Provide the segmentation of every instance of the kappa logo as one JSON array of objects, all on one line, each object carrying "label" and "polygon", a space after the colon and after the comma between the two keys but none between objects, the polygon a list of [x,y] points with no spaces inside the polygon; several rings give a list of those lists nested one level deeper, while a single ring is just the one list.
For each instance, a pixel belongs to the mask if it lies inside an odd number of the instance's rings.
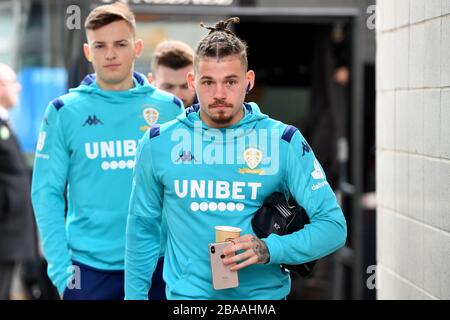
[{"label": "kappa logo", "polygon": [[103,122],[95,115],[89,115],[87,119],[83,125],[83,127],[87,125],[91,126],[93,125],[95,126],[99,124],[103,125]]},{"label": "kappa logo", "polygon": [[177,162],[181,161],[182,162],[189,162],[196,161],[195,157],[194,156],[191,151],[187,151],[181,150],[179,156],[179,158],[175,161]]},{"label": "kappa logo", "polygon": [[308,145],[306,141],[302,141],[302,156],[306,155],[305,154],[305,153],[309,153],[311,150],[310,146]]},{"label": "kappa logo", "polygon": [[152,126],[157,123],[157,122],[159,118],[159,111],[153,108],[145,108],[143,111],[143,116],[146,122],[151,126]]}]

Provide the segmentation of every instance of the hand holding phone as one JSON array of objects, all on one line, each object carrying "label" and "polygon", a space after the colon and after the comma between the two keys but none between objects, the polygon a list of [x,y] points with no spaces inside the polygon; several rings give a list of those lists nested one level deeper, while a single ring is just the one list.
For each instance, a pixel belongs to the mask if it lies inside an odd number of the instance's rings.
[{"label": "hand holding phone", "polygon": [[209,244],[209,251],[211,266],[213,285],[214,289],[218,290],[230,288],[234,288],[238,286],[238,271],[231,271],[230,268],[234,265],[225,265],[222,260],[224,256],[223,255],[223,249],[232,243],[228,241],[227,242],[213,243]]}]

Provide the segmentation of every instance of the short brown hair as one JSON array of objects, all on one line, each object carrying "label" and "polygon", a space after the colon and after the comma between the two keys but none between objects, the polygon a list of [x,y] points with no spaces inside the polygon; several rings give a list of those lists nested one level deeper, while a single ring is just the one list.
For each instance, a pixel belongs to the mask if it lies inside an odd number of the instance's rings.
[{"label": "short brown hair", "polygon": [[158,66],[164,66],[176,70],[192,65],[193,65],[194,51],[190,46],[183,42],[175,40],[168,40],[160,43],[156,48],[153,54],[152,62],[151,64],[152,70],[156,70]]},{"label": "short brown hair", "polygon": [[128,5],[117,0],[114,4],[103,5],[98,7],[91,11],[86,19],[85,24],[85,30],[96,30],[100,28],[113,22],[123,20],[127,22],[132,30],[134,36],[135,35],[136,25],[135,17],[133,13],[130,9]]},{"label": "short brown hair", "polygon": [[[218,59],[234,55],[240,56],[239,57],[246,70],[248,66],[247,51],[247,46],[245,42],[238,37],[228,28],[231,23],[239,23],[240,19],[238,17],[234,17],[216,23],[214,27],[206,27],[211,32],[201,40],[196,49],[194,61],[194,66],[197,67],[199,59],[210,58],[214,58]],[[205,27],[203,24],[201,26]]]}]

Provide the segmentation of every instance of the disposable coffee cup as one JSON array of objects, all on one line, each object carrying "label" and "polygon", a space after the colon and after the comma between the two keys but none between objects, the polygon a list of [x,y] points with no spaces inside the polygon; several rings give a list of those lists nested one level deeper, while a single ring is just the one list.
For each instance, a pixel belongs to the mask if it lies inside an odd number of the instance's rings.
[{"label": "disposable coffee cup", "polygon": [[228,226],[217,226],[215,227],[216,233],[216,242],[223,242],[228,241],[232,239],[240,237],[241,229],[236,227]]}]

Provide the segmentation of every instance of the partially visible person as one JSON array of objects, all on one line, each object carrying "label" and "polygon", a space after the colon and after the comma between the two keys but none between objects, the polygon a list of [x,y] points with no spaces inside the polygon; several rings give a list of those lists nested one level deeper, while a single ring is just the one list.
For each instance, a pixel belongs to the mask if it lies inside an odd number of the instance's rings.
[{"label": "partially visible person", "polygon": [[[182,102],[173,95],[151,86],[143,75],[133,71],[135,59],[141,54],[143,46],[142,40],[136,38],[135,31],[136,27],[135,18],[128,6],[119,1],[109,5],[100,6],[91,11],[85,22],[87,42],[84,46],[85,57],[92,63],[95,74],[87,75],[78,88],[70,89],[69,93],[52,101],[46,109],[37,146],[32,187],[32,200],[48,266],[49,276],[65,300],[122,300],[124,296],[123,280],[124,276],[125,231],[135,154],[138,143],[144,131],[158,123],[162,123],[173,119],[183,111]],[[150,299],[165,299],[165,285],[161,279],[154,279],[156,285],[150,289]],[[66,218],[64,194],[66,183],[68,206]]]},{"label": "partially visible person", "polygon": [[183,101],[185,108],[187,108],[197,102],[196,100],[195,89],[188,87],[187,76],[188,72],[193,72],[193,65],[194,51],[190,46],[183,42],[175,40],[162,41],[158,46],[157,46],[153,55],[151,67],[153,71],[147,75],[149,82],[158,88],[169,92],[173,94]]},{"label": "partially visible person", "polygon": [[17,104],[21,87],[12,68],[4,64],[0,64],[0,300],[6,300],[10,299],[12,281],[16,268],[23,262],[36,259],[37,255],[34,226],[30,195],[30,171],[23,157],[18,140],[9,123],[9,111]]}]

